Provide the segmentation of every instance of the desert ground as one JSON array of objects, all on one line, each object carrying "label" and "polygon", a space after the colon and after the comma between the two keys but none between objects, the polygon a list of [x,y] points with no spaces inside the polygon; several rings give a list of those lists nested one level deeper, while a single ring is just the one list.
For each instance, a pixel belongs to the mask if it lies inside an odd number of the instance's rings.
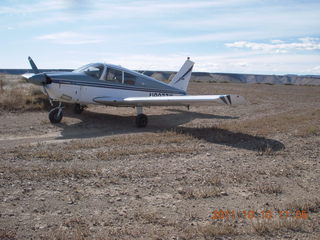
[{"label": "desert ground", "polygon": [[69,107],[64,110],[64,118],[60,124],[53,125],[48,121],[47,110],[36,101],[30,100],[30,95],[38,94],[36,90],[23,90],[13,87],[6,81],[1,84],[0,103],[0,239],[193,239],[320,239],[320,87],[310,86],[192,82],[189,87],[190,94],[240,94],[249,101],[244,105],[231,107],[217,104],[193,107],[146,108],[145,112],[149,117],[149,125],[143,129],[137,129],[134,124],[134,109],[97,106],[91,106],[80,115],[75,115]]}]

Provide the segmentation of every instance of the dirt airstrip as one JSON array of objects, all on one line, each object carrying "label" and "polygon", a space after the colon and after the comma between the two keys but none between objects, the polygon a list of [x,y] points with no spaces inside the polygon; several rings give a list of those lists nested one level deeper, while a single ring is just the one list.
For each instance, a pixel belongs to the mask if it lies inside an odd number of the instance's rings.
[{"label": "dirt airstrip", "polygon": [[190,94],[217,94],[234,93],[244,96],[249,102],[245,105],[228,107],[223,105],[192,107],[188,110],[182,107],[158,108],[146,108],[145,112],[149,117],[149,126],[144,129],[137,129],[134,125],[134,109],[97,106],[88,108],[80,115],[73,114],[71,110],[66,109],[61,124],[51,125],[45,111],[16,111],[0,110],[0,239],[301,239],[320,239],[320,87],[283,85],[208,83],[190,83]]}]

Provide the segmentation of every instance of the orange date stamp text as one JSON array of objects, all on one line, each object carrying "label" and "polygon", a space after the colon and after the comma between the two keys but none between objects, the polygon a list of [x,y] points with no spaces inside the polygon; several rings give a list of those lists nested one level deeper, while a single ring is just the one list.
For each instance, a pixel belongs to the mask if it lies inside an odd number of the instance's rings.
[{"label": "orange date stamp text", "polygon": [[308,219],[308,212],[304,210],[298,210],[294,211],[290,210],[279,210],[275,211],[269,210],[262,210],[258,211],[250,210],[237,211],[233,210],[227,210],[220,209],[218,210],[213,210],[211,213],[211,219],[216,220],[227,219],[231,219],[235,220],[237,218],[242,218],[250,220],[255,219],[267,219],[265,220],[272,219],[276,217],[277,217],[281,219],[293,218],[298,219]]}]

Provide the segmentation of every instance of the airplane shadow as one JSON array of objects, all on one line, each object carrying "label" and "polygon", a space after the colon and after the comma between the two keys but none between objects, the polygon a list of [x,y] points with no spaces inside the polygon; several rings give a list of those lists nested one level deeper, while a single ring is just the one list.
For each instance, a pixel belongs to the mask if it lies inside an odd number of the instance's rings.
[{"label": "airplane shadow", "polygon": [[229,146],[236,148],[249,150],[259,152],[271,151],[273,152],[281,150],[285,148],[285,145],[279,141],[271,139],[265,137],[255,136],[248,134],[238,132],[234,132],[227,130],[219,128],[214,127],[210,128],[196,128],[178,127],[174,130],[179,133],[187,134],[198,139],[201,139],[206,141],[212,143]]},{"label": "airplane shadow", "polygon": [[96,112],[86,111],[80,115],[74,114],[70,111],[66,111],[64,115],[80,119],[81,122],[69,125],[62,123],[59,124],[62,130],[60,139],[79,139],[124,134],[132,133],[169,131],[167,130],[175,131],[181,134],[187,134],[199,139],[202,139],[208,142],[244,149],[255,151],[265,151],[269,149],[273,151],[278,151],[285,148],[284,144],[275,140],[242,133],[238,133],[218,128],[192,128],[179,126],[196,119],[237,119],[238,117],[214,115],[181,110],[179,109],[168,109],[166,110],[173,113],[158,115],[148,115],[149,121],[147,128],[136,128],[134,123],[135,119],[134,116],[122,116]]}]

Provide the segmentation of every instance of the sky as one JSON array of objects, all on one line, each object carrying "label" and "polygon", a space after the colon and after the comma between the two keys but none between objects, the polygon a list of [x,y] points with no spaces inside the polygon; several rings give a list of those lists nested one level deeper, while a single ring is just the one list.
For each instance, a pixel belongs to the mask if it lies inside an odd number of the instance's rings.
[{"label": "sky", "polygon": [[91,62],[106,62],[137,70],[166,70],[177,71],[188,56],[195,62],[194,71],[235,73],[274,74],[320,74],[320,0],[314,0],[160,0],[93,0],[0,0],[0,68],[30,68],[26,57],[31,56],[40,68],[76,68]]}]

